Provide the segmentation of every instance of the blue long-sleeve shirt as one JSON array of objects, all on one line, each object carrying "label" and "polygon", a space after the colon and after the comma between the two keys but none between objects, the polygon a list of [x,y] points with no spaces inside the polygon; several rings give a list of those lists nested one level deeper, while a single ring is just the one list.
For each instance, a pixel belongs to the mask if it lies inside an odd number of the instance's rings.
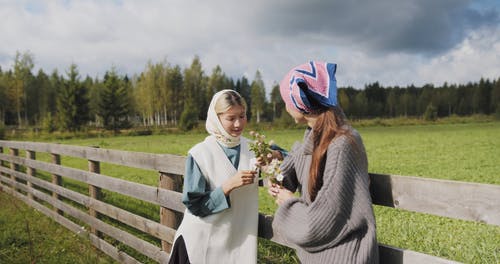
[{"label": "blue long-sleeve shirt", "polygon": [[[186,160],[184,183],[182,201],[191,213],[194,215],[202,217],[220,212],[230,207],[231,206],[229,197],[225,196],[221,186],[218,186],[211,191],[210,186],[198,165],[192,156],[189,153]],[[221,146],[221,147],[228,158],[235,168],[238,168],[240,157],[240,145],[232,148]],[[271,145],[271,149],[280,151],[284,157],[288,154],[286,151],[275,145]]]},{"label": "blue long-sleeve shirt", "polygon": [[[189,154],[186,160],[186,167],[183,192],[182,201],[193,215],[199,216],[201,217],[220,212],[230,207],[230,198],[225,196],[221,186],[218,186],[211,191],[210,186],[198,165],[192,156]],[[232,148],[221,146],[226,155],[235,168],[237,168],[239,164],[240,154],[240,145]]]}]

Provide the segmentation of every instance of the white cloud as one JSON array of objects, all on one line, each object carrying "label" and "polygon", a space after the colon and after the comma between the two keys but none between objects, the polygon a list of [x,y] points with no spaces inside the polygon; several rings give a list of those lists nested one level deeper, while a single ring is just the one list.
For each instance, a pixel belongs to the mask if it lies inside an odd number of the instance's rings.
[{"label": "white cloud", "polygon": [[458,83],[477,82],[481,78],[487,78],[491,80],[496,79],[500,77],[500,26],[494,27],[486,27],[470,33],[466,39],[455,48],[444,55],[434,58],[426,65],[419,70],[419,78],[434,83],[442,83],[446,81],[450,83]]},{"label": "white cloud", "polygon": [[[333,25],[336,29],[328,30],[307,26],[300,28],[294,27],[293,21],[326,23],[333,15],[342,16],[342,10],[354,10],[352,5],[341,2],[318,2],[316,8],[319,12],[299,13],[303,3],[296,1],[279,2],[261,1],[197,1],[193,0],[177,1],[126,1],[18,1],[0,2],[0,16],[4,20],[0,25],[0,65],[2,69],[11,68],[16,51],[31,51],[35,57],[35,67],[41,67],[48,73],[57,68],[63,74],[72,62],[77,64],[82,75],[101,76],[114,65],[121,73],[130,75],[142,72],[148,61],[159,62],[165,59],[170,63],[188,67],[195,55],[199,55],[206,74],[211,74],[212,69],[218,64],[229,77],[240,78],[244,75],[252,81],[257,69],[261,72],[268,89],[292,67],[312,59],[339,63],[337,76],[339,85],[361,88],[367,83],[378,81],[383,85],[404,85],[414,84],[476,81],[481,77],[497,78],[499,74],[500,35],[498,27],[485,26],[475,29],[464,39],[459,39],[452,49],[444,50],[438,55],[433,55],[435,48],[417,53],[418,47],[395,49],[389,47],[402,47],[408,38],[399,38],[392,29],[402,33],[407,28],[412,32],[426,33],[420,21],[425,20],[425,12],[414,12],[414,25],[407,15],[401,18],[401,14],[412,14],[412,10],[426,10],[428,2],[419,1],[399,5],[399,12],[387,12],[383,5],[398,3],[391,0],[384,1],[376,8],[365,8],[345,17],[335,17],[334,23],[323,24],[329,27]],[[451,1],[440,5],[439,10],[446,10],[446,5],[465,6]],[[405,21],[403,29],[393,21]],[[383,46],[388,40],[401,42]],[[497,11],[492,13],[492,18],[498,20]],[[365,25],[374,30],[367,33]],[[372,19],[369,14],[381,19]],[[330,12],[327,8],[337,8]],[[285,15],[282,11],[291,11]]]}]

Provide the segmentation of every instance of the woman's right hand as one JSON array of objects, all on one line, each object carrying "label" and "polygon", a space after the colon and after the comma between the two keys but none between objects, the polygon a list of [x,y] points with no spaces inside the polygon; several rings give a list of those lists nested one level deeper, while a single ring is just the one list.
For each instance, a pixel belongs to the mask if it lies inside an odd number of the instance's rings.
[{"label": "woman's right hand", "polygon": [[252,170],[242,170],[237,172],[234,176],[228,179],[222,184],[222,188],[225,195],[227,195],[233,190],[242,186],[254,183],[254,180],[256,176],[256,171]]},{"label": "woman's right hand", "polygon": [[294,193],[282,187],[281,185],[273,183],[269,181],[269,187],[268,192],[271,196],[275,198],[275,200],[276,204],[280,205],[282,204],[289,199],[294,197]]},{"label": "woman's right hand", "polygon": [[272,196],[274,198],[276,198],[282,188],[280,185],[273,183],[269,180],[268,179],[268,183],[267,183],[269,187],[268,188],[268,194]]}]

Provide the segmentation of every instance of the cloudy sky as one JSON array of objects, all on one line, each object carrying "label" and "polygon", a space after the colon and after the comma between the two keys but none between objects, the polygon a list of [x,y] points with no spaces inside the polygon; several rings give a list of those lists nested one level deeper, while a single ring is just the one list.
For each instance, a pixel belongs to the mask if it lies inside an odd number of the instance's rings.
[{"label": "cloudy sky", "polygon": [[0,0],[0,65],[3,70],[12,69],[16,51],[34,54],[36,71],[41,67],[47,74],[57,69],[64,74],[72,62],[78,66],[81,76],[100,77],[114,66],[119,73],[133,75],[143,71],[148,61],[155,63],[166,61],[184,68],[189,66],[195,55],[199,56],[206,74],[210,75],[214,66],[219,65],[225,74],[235,79],[245,76],[253,80],[256,71],[260,70],[268,90],[292,67],[310,60],[320,60],[338,63],[337,77],[339,86],[352,86],[359,88],[377,81],[383,85],[435,84],[476,82],[482,77],[492,79],[500,78],[500,0],[379,0],[375,1],[361,0],[346,1],[334,0],[254,0],[250,1],[194,0],[89,0],[85,1],[67,0]]}]

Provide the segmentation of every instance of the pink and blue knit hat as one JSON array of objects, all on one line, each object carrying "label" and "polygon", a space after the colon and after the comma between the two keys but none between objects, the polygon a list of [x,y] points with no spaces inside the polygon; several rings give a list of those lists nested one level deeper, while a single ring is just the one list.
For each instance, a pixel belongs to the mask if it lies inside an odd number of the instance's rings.
[{"label": "pink and blue knit hat", "polygon": [[310,113],[319,112],[337,105],[337,88],[335,76],[337,65],[333,63],[329,63],[318,61],[309,61],[311,62],[299,65],[290,70],[285,76],[280,83],[280,92],[282,98],[288,107],[292,107],[303,113]]}]

